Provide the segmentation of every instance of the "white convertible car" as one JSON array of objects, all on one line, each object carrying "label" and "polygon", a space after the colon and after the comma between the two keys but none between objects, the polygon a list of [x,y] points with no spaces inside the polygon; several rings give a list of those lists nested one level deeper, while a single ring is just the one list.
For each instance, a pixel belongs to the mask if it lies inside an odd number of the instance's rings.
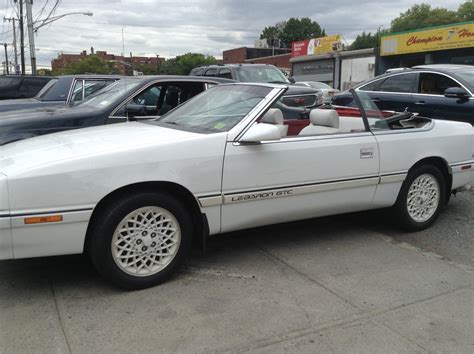
[{"label": "white convertible car", "polygon": [[405,113],[386,118],[374,108],[369,99],[353,92],[361,117],[344,117],[329,109],[313,109],[308,121],[290,134],[288,128],[291,122],[283,117],[281,111],[271,107],[286,90],[287,86],[264,84],[232,84],[213,88],[195,97],[157,120],[126,123],[65,132],[33,138],[0,147],[0,259],[13,259],[87,252],[100,273],[119,286],[134,289],[155,285],[166,279],[175,271],[190,249],[193,239],[203,243],[208,235],[269,224],[363,210],[390,207],[400,226],[410,230],[420,230],[432,224],[452,193],[470,189],[473,178],[474,129],[469,124],[428,119]]}]

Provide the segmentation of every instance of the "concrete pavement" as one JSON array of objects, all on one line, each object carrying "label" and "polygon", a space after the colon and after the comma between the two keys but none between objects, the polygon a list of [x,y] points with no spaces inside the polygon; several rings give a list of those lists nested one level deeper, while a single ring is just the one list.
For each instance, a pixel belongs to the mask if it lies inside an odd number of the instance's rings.
[{"label": "concrete pavement", "polygon": [[[207,254],[195,254],[179,274],[169,282],[155,288],[132,292],[119,291],[105,283],[81,256],[0,262],[0,353],[33,352],[51,353],[116,352],[336,352],[472,352],[474,348],[473,324],[474,320],[474,273],[470,266],[396,240],[376,228],[368,228],[353,219],[358,214],[298,222],[243,231],[211,238]],[[442,217],[430,232],[445,228]]]}]

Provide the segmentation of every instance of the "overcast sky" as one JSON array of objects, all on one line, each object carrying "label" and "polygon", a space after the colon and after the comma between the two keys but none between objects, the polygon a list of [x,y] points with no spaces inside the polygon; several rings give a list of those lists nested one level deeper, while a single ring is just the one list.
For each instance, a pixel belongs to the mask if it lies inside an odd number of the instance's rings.
[{"label": "overcast sky", "polygon": [[[116,54],[122,53],[122,28],[124,35],[124,48],[127,55],[131,52],[135,55],[172,57],[189,52],[197,52],[222,58],[222,50],[245,46],[252,46],[263,28],[291,17],[309,17],[317,22],[325,29],[327,34],[342,34],[344,39],[349,43],[362,31],[376,31],[378,27],[386,28],[390,26],[390,21],[413,5],[423,1],[405,0],[335,0],[331,1],[305,0],[173,0],[62,0],[55,14],[92,11],[94,16],[75,15],[66,17],[38,30],[35,40],[37,51],[37,62],[39,67],[48,67],[51,60],[61,52],[68,53],[78,53],[85,49],[89,52],[91,47]],[[56,0],[35,0],[33,6],[33,15],[35,19],[45,18]],[[13,0],[0,0],[0,17],[14,17],[16,12]],[[424,0],[434,6],[446,7],[450,9],[457,9],[464,0]],[[0,43],[13,42],[11,24],[3,22],[0,34]],[[13,48],[9,47],[10,56],[13,52]],[[3,50],[0,56],[4,62]],[[27,35],[25,27],[25,39]]]}]

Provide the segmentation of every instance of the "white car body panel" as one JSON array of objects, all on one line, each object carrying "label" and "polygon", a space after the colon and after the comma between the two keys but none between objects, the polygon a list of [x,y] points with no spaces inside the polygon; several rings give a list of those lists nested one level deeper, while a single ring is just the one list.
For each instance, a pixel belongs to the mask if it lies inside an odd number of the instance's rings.
[{"label": "white car body panel", "polygon": [[[0,259],[82,253],[90,219],[97,205],[104,197],[124,187],[139,183],[156,182],[172,183],[183,187],[193,195],[200,210],[207,218],[210,234],[299,219],[389,206],[394,204],[401,186],[410,168],[424,158],[437,157],[445,161],[452,175],[454,189],[467,185],[474,179],[473,171],[474,131],[469,124],[441,121],[436,121],[421,129],[291,137],[252,145],[239,143],[240,137],[284,90],[283,86],[273,85],[274,89],[239,123],[228,132],[204,134],[162,127],[144,123],[125,123],[65,132],[25,140],[0,147]],[[39,224],[25,224],[26,217],[42,217],[59,213],[63,219],[59,222]]]}]

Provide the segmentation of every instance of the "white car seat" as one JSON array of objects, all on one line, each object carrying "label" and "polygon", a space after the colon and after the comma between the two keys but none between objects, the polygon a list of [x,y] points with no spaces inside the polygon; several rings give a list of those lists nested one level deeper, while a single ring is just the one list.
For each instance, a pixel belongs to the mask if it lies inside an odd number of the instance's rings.
[{"label": "white car seat", "polygon": [[299,135],[308,135],[329,134],[336,133],[340,132],[339,125],[339,118],[338,114],[335,110],[329,109],[313,109],[310,113],[310,125],[307,126],[300,131]]},{"label": "white car seat", "polygon": [[263,117],[260,122],[263,123],[273,124],[277,126],[280,130],[281,134],[282,137],[286,137],[288,132],[288,126],[284,124],[284,118],[282,113],[280,109],[276,108],[272,108],[267,111]]}]

